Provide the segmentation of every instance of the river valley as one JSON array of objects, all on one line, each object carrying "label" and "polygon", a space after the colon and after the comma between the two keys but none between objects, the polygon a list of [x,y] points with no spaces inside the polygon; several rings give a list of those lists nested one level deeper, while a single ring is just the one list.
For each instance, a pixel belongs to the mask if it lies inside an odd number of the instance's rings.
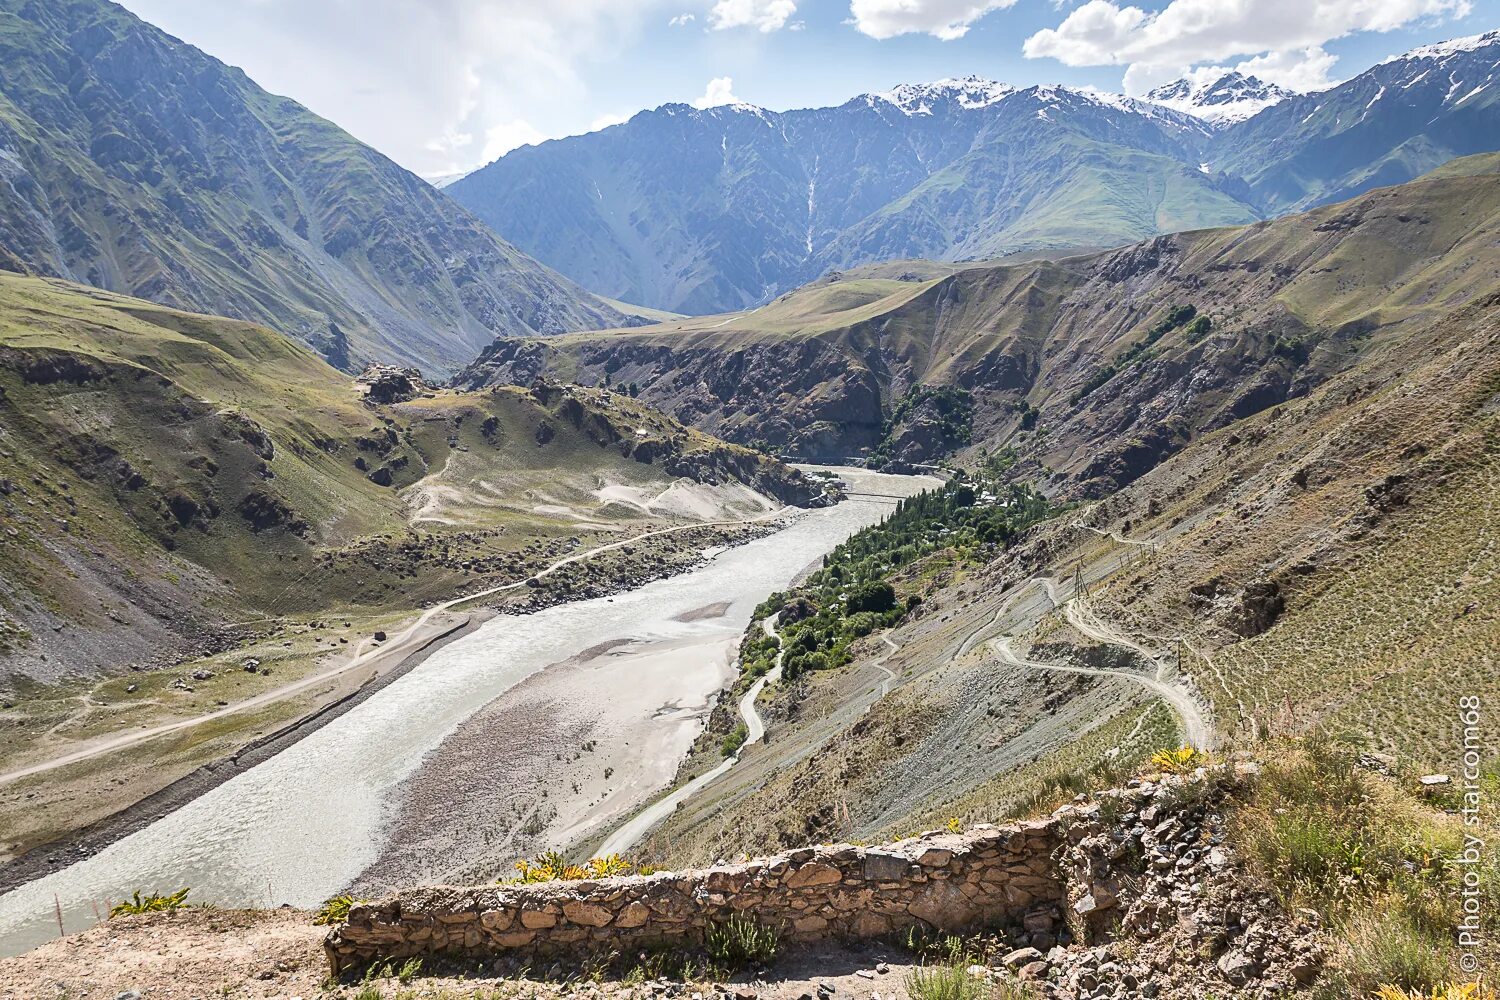
[{"label": "river valley", "polygon": [[[780,531],[717,554],[695,570],[610,597],[564,604],[526,616],[500,615],[437,652],[410,673],[296,745],[87,859],[0,896],[0,953],[15,954],[57,935],[59,916],[68,932],[80,929],[134,890],[169,892],[191,885],[193,901],[224,905],[313,905],[352,884],[374,892],[401,883],[452,877],[489,877],[523,847],[557,847],[593,839],[661,792],[697,733],[717,691],[732,679],[734,650],[755,606],[844,539],[889,511],[890,500],[851,499],[831,508],[801,512]],[[840,470],[860,492],[904,496],[936,483],[932,479]]]}]

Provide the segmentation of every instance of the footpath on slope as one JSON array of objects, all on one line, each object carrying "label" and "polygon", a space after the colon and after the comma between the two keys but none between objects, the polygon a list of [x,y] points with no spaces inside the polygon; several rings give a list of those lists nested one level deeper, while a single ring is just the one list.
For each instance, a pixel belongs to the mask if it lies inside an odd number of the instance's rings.
[{"label": "footpath on slope", "polygon": [[[1096,668],[1038,662],[1017,656],[1010,645],[1011,636],[1000,636],[985,640],[985,645],[1009,665],[1028,669],[1122,678],[1145,687],[1167,704],[1178,718],[1186,741],[1199,749],[1211,749],[1217,740],[1214,728],[1193,688],[1180,677],[1170,676],[1163,655],[1137,642],[1101,617],[1080,593],[1064,598],[1056,578],[1035,575],[1021,584],[1012,596],[988,623],[972,632],[960,647],[960,654],[973,648],[982,633],[999,621],[1016,597],[1038,584],[1043,587],[1053,605],[1076,630],[1095,641],[1126,649],[1153,667],[1154,675],[1128,669]],[[1150,546],[1152,542],[1124,538],[1116,533],[1087,528],[1094,533],[1122,544]]]},{"label": "footpath on slope", "polygon": [[230,706],[199,716],[104,738],[78,750],[48,760],[0,774],[0,786],[28,777],[107,754],[168,734],[178,732],[269,704],[364,666],[394,659],[397,669],[406,657],[417,653],[468,625],[468,619],[456,623],[449,621],[433,626],[434,619],[459,605],[525,587],[529,580],[546,578],[566,566],[655,537],[690,530],[756,523],[786,514],[784,507],[751,518],[695,523],[654,530],[611,542],[558,560],[526,578],[445,601],[423,611],[413,623],[393,639],[372,649],[372,637],[362,639],[347,662],[330,669],[293,681]]},{"label": "footpath on slope", "polygon": [[[717,767],[682,786],[660,800],[647,806],[606,838],[591,857],[605,857],[630,851],[658,824],[694,795],[706,788],[738,763],[745,748],[761,742],[765,735],[765,725],[756,708],[756,701],[766,686],[778,682],[781,676],[784,651],[779,648],[773,667],[754,683],[738,703],[738,710],[747,731],[746,739],[735,753]],[[871,663],[885,674],[877,701],[887,695],[898,676],[884,664],[900,647],[887,634],[881,637],[889,649]],[[778,613],[761,620],[761,628],[768,637],[779,638],[776,628]],[[873,702],[865,708],[866,715],[875,706]]]}]

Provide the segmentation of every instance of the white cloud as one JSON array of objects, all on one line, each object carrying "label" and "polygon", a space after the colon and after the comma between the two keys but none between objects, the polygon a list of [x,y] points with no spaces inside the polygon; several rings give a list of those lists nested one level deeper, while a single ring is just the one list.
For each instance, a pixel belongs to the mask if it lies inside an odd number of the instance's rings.
[{"label": "white cloud", "polygon": [[707,85],[704,95],[691,102],[693,107],[703,109],[738,103],[739,99],[732,94],[733,78],[725,76],[712,79]]},{"label": "white cloud", "polygon": [[1017,0],[850,0],[851,21],[858,30],[869,37],[882,40],[910,33],[925,33],[943,40],[952,40],[962,37],[975,22],[991,11],[1011,7]]},{"label": "white cloud", "polygon": [[491,126],[486,132],[486,140],[483,152],[483,162],[488,163],[521,146],[538,144],[552,137],[542,132],[524,119],[514,119]]},{"label": "white cloud", "polygon": [[541,131],[520,125],[528,120],[556,132],[550,120],[593,100],[583,67],[601,64],[630,48],[648,25],[683,7],[683,0],[437,0],[328,0],[320,3],[292,0],[125,0],[131,11],[244,70],[273,93],[290,95],[412,169],[430,175],[475,168],[487,151],[538,138]]},{"label": "white cloud", "polygon": [[1307,90],[1329,85],[1334,57],[1320,47],[1326,42],[1360,31],[1389,31],[1420,20],[1468,14],[1471,0],[1173,0],[1157,13],[1107,0],[1090,0],[1072,11],[1057,27],[1036,32],[1022,45],[1025,56],[1032,58],[1052,57],[1070,66],[1129,65],[1124,81],[1127,92],[1138,93],[1152,85],[1183,74],[1188,67],[1252,55],[1234,68],[1293,89]]},{"label": "white cloud", "polygon": [[1217,63],[1192,67],[1174,64],[1131,63],[1124,75],[1123,88],[1126,93],[1140,95],[1160,85],[1180,79],[1187,79],[1194,88],[1210,84],[1232,71],[1302,93],[1327,89],[1341,82],[1332,76],[1332,69],[1338,58],[1317,45],[1303,49],[1268,53],[1231,64]]},{"label": "white cloud", "polygon": [[708,14],[710,27],[717,30],[741,27],[753,27],[762,32],[772,32],[782,28],[797,9],[795,0],[718,0]]},{"label": "white cloud", "polygon": [[597,131],[608,127],[626,122],[630,119],[631,115],[627,113],[621,114],[606,113],[595,118],[591,123],[589,127],[589,131]]},{"label": "white cloud", "polygon": [[669,18],[668,25],[672,27],[683,27],[688,25],[695,21],[696,19],[694,14],[686,12]]}]

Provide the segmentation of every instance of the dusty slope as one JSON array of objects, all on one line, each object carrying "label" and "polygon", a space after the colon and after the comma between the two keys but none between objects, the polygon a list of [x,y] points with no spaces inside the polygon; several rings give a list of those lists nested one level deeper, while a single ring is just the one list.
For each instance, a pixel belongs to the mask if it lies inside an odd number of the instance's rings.
[{"label": "dusty slope", "polygon": [[[550,387],[467,394],[430,390],[392,374],[372,392],[271,330],[187,313],[55,282],[4,276],[0,281],[0,498],[6,513],[2,674],[11,688],[20,677],[83,676],[198,648],[222,622],[342,607],[346,613],[393,610],[472,587],[490,574],[519,569],[542,540],[609,531],[658,519],[709,520],[719,506],[762,509],[755,492],[805,502],[819,492],[797,474],[754,454],[682,428],[621,394]],[[676,490],[675,498],[653,499],[681,478],[713,487]]]},{"label": "dusty slope", "polygon": [[[831,835],[869,837],[941,822],[945,816],[991,820],[1085,785],[1141,753],[1179,738],[1177,720],[1131,681],[1025,669],[1016,659],[1079,668],[1141,669],[1140,657],[1101,650],[1097,634],[1114,633],[1146,651],[1206,703],[1227,746],[1316,731],[1337,734],[1419,773],[1451,770],[1458,739],[1452,708],[1461,693],[1500,698],[1500,423],[1500,331],[1493,234],[1466,232],[1463,214],[1488,213],[1494,201],[1471,200],[1443,215],[1433,201],[1441,186],[1381,192],[1324,216],[1301,272],[1271,256],[1278,224],[1200,238],[1265,262],[1259,272],[1235,279],[1249,290],[1280,266],[1268,308],[1301,320],[1306,358],[1296,393],[1239,416],[1222,409],[1200,426],[1186,416],[1209,391],[1213,369],[1183,368],[1188,392],[1164,398],[1139,419],[1178,419],[1187,443],[1106,499],[1040,525],[1002,557],[976,567],[900,571],[896,586],[929,592],[919,614],[889,634],[902,649],[887,660],[901,680],[881,698],[873,637],[857,662],[770,697],[768,738],[729,779],[657,830],[651,850],[669,861],[731,855],[752,845]],[[1131,423],[1083,425],[1086,412],[1052,430],[1030,454],[1068,460],[1063,441],[1074,434],[1104,455],[1141,448]],[[1121,406],[1170,368],[1166,357],[1099,389],[1102,405]],[[1034,579],[1057,578],[1064,601],[1081,577],[1096,627],[1084,631]],[[1153,266],[1131,281],[1137,297],[1171,301],[1190,278],[1172,266],[1166,291],[1145,284]],[[1380,248],[1401,250],[1405,267],[1386,254],[1379,300],[1364,307]],[[1009,635],[1015,658],[999,658],[982,640]],[[1317,335],[1334,321],[1370,332]],[[1226,332],[1220,351],[1254,342]],[[1493,177],[1473,193],[1496,197]]]}]

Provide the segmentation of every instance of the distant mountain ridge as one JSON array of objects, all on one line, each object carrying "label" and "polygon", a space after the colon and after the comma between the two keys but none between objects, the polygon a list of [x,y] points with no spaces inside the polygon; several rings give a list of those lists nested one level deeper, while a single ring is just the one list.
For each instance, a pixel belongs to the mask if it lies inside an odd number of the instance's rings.
[{"label": "distant mountain ridge", "polygon": [[495,236],[453,200],[294,101],[268,94],[243,74],[102,0],[0,0],[0,269],[66,278],[180,307],[264,323],[308,343],[346,370],[372,358],[414,364],[439,374],[457,367],[497,334],[544,333],[629,321],[624,314]]},{"label": "distant mountain ridge", "polygon": [[1126,242],[1165,229],[1251,222],[1257,214],[1197,166],[1214,130],[1195,116],[1128,98],[1062,87],[1012,88],[971,78],[859,96],[838,107],[779,113],[744,104],[707,109],[672,103],[597,133],[525,147],[451,185],[446,192],[531,253],[601,294],[675,311],[704,313],[753,306],[833,269],[891,258],[959,258],[1068,245]]},{"label": "distant mountain ridge", "polygon": [[602,294],[674,311],[708,313],[753,307],[831,270],[902,258],[964,260],[1043,250],[1119,245],[1162,232],[1249,222],[1327,203],[1418,176],[1453,157],[1500,148],[1500,117],[1491,83],[1500,64],[1500,32],[1414,49],[1323,93],[1300,95],[1233,71],[1203,86],[1184,80],[1153,91],[1148,101],[1068,87],[1018,88],[973,76],[855,96],[838,107],[776,112],[745,104],[702,110],[671,103],[599,132],[524,147],[452,184],[446,191],[529,253]]}]

